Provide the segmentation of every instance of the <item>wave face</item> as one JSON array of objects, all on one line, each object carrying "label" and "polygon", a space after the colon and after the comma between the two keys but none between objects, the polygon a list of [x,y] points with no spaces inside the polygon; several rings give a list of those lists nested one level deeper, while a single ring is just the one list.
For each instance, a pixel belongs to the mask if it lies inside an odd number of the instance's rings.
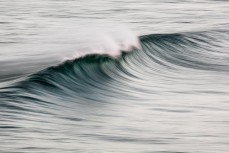
[{"label": "wave face", "polygon": [[[148,152],[153,144],[160,151],[160,145],[175,151],[183,150],[180,144],[184,144],[191,151],[216,149],[219,144],[227,150],[226,143],[228,139],[228,120],[229,70],[229,45],[224,43],[229,41],[229,31],[207,31],[205,32],[166,34],[155,34],[139,36],[141,49],[134,49],[130,53],[123,52],[119,58],[114,58],[110,56],[97,54],[89,55],[73,60],[69,60],[57,66],[48,68],[24,78],[9,83],[0,89],[1,139],[4,140],[0,145],[4,149],[11,148],[12,152],[18,151],[25,152],[55,152],[64,151],[90,152],[90,150],[115,150],[119,151],[127,150],[127,152],[138,151],[143,148]],[[118,148],[114,147],[121,144],[129,144]],[[200,142],[204,145],[199,146]]]}]

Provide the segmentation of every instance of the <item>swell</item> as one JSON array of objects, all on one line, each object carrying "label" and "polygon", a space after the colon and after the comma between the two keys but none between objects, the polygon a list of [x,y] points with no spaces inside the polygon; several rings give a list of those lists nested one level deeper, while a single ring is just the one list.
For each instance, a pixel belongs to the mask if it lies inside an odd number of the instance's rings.
[{"label": "swell", "polygon": [[228,43],[229,37],[228,31],[222,31],[211,31],[191,33],[164,34],[156,34],[142,36],[140,37],[143,50],[143,52],[155,60],[160,58],[160,61],[170,63],[168,64],[173,64],[180,67],[184,67],[194,69],[206,70],[221,71],[228,71],[228,66],[229,54],[228,50],[229,46]]}]

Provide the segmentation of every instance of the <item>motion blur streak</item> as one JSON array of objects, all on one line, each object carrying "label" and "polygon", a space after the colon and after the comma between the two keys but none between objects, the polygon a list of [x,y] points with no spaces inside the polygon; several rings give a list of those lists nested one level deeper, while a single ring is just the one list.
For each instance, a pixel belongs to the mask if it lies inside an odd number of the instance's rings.
[{"label": "motion blur streak", "polygon": [[128,1],[106,1],[96,0],[92,2],[86,1],[61,0],[35,1],[17,0],[19,1],[0,1],[0,17],[5,20],[0,21],[1,42],[0,63],[0,152],[7,153],[48,153],[52,152],[59,153],[173,153],[229,153],[229,8],[229,1],[202,0],[198,1],[146,0],[139,2],[132,0]]}]

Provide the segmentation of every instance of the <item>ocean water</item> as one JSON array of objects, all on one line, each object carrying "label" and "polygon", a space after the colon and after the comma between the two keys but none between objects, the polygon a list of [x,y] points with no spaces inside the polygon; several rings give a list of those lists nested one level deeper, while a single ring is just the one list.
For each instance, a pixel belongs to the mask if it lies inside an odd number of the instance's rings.
[{"label": "ocean water", "polygon": [[0,153],[7,153],[229,153],[229,1],[225,0],[128,0],[90,0],[0,0]]}]

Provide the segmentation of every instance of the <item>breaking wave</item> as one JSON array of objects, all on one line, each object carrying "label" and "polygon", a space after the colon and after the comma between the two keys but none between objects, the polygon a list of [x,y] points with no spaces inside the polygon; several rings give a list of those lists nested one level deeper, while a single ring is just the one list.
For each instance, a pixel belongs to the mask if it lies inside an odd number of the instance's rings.
[{"label": "breaking wave", "polygon": [[[104,96],[108,93],[114,94],[113,96],[125,95],[126,93],[122,91],[124,85],[128,91],[141,92],[138,88],[144,88],[147,82],[147,77],[149,80],[159,77],[177,77],[181,74],[187,71],[216,71],[220,73],[228,73],[229,69],[228,60],[229,62],[229,52],[222,52],[222,47],[229,47],[227,46],[218,47],[229,38],[227,32],[223,31],[212,31],[210,32],[182,33],[178,34],[155,34],[140,36],[140,48],[133,48],[131,52],[127,52],[123,51],[121,56],[116,58],[109,55],[90,54],[73,60],[68,60],[58,66],[50,67],[39,72],[26,77],[19,81],[15,82],[15,81],[6,87],[1,89],[1,97],[6,98],[17,98],[13,100],[21,101],[19,97],[31,100],[38,99],[47,96],[63,97],[64,96],[70,98],[81,97],[88,98],[99,93]],[[131,82],[139,82],[142,78],[146,82],[138,85],[137,89]],[[142,91],[149,90],[148,93],[155,88],[148,88]],[[111,82],[116,82],[111,84]]]}]

